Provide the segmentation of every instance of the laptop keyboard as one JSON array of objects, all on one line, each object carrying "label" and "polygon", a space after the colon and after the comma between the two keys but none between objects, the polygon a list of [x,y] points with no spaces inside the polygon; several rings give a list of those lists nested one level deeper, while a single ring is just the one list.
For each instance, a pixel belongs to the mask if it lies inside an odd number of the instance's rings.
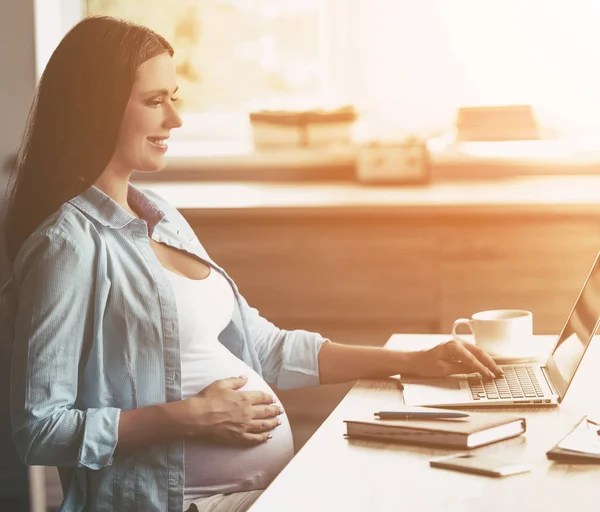
[{"label": "laptop keyboard", "polygon": [[467,379],[469,384],[473,400],[490,399],[532,398],[545,396],[537,379],[534,367],[520,366],[501,366],[506,375],[493,379],[483,379],[478,376],[471,376]]}]

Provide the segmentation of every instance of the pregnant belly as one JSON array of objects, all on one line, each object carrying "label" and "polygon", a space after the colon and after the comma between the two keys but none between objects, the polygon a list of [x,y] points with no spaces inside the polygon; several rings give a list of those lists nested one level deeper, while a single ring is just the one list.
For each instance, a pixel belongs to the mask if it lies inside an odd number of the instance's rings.
[{"label": "pregnant belly", "polygon": [[[283,423],[271,431],[272,438],[261,444],[252,446],[229,445],[198,441],[185,443],[185,498],[189,499],[221,493],[227,493],[266,488],[269,484],[293,457],[293,439],[287,415],[283,413],[279,417]],[[246,373],[249,381],[240,391],[264,391],[274,396],[275,394],[267,383],[251,369],[245,365],[242,372],[232,374]]]}]

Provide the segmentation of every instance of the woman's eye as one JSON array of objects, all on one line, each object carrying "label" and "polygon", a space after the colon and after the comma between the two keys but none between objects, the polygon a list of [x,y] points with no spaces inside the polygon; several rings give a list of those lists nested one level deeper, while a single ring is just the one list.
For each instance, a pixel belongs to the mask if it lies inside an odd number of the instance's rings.
[{"label": "woman's eye", "polygon": [[[164,103],[164,101],[160,99],[156,99],[154,100],[150,100],[146,102],[146,105],[153,108],[157,108],[158,107]],[[177,97],[173,97],[169,100],[172,102],[177,102],[179,98]]]}]

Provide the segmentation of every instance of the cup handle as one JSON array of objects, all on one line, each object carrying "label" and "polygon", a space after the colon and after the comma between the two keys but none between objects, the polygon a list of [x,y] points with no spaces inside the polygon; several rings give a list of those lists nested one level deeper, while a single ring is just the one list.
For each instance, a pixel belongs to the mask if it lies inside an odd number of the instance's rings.
[{"label": "cup handle", "polygon": [[460,335],[456,331],[459,325],[466,325],[473,334],[472,324],[472,320],[465,318],[460,318],[455,320],[452,327],[452,333],[453,339],[466,343],[472,343],[471,341],[460,337]]}]

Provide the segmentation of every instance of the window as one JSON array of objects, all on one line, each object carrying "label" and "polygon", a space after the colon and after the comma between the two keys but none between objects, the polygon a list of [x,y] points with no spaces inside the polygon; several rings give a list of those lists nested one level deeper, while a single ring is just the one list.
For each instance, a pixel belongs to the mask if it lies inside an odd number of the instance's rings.
[{"label": "window", "polygon": [[[577,152],[600,146],[596,140],[600,133],[600,35],[594,23],[600,16],[600,3],[596,0],[410,0],[182,0],[37,0],[37,4],[57,4],[71,11],[56,33],[73,23],[76,3],[81,13],[104,13],[128,18],[153,27],[173,43],[182,87],[181,96],[185,125],[179,132],[180,139],[195,140],[187,146],[189,155],[201,153],[202,140],[213,153],[252,149],[247,110],[268,106],[352,103],[360,113],[362,123],[377,136],[391,138],[414,134],[426,138],[451,133],[460,106],[531,104],[545,139],[577,139]],[[537,145],[535,151],[552,155],[552,145]],[[58,40],[54,38],[41,53],[50,53]],[[49,13],[40,22],[41,29],[53,20]]]}]

